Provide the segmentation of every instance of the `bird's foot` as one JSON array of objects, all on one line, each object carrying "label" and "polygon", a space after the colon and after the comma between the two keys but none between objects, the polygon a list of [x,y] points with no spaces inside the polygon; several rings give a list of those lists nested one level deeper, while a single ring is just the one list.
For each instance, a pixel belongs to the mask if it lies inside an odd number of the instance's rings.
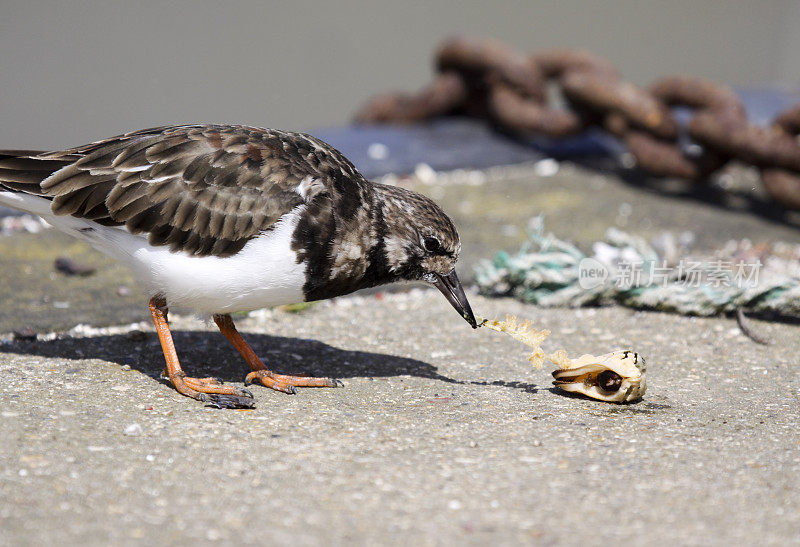
[{"label": "bird's foot", "polygon": [[166,374],[161,375],[171,382],[178,392],[198,400],[216,408],[254,408],[255,402],[252,393],[246,389],[223,385],[221,381],[213,377],[201,378],[186,377],[182,371],[170,376]]},{"label": "bird's foot", "polygon": [[267,370],[256,370],[248,374],[245,379],[245,385],[249,385],[256,382],[260,383],[264,386],[275,390],[290,394],[296,394],[295,387],[343,387],[343,383],[339,379],[327,378],[311,377],[299,375],[287,375],[277,374]]}]

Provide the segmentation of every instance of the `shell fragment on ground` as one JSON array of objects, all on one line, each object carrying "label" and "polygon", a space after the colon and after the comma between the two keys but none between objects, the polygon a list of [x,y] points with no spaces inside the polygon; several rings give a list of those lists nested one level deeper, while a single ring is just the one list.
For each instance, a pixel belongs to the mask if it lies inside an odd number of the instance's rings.
[{"label": "shell fragment on ground", "polygon": [[565,351],[561,350],[548,354],[540,347],[551,331],[535,329],[532,322],[528,320],[521,321],[514,316],[508,315],[505,320],[489,319],[482,319],[479,324],[492,330],[504,333],[530,347],[532,351],[528,359],[536,368],[541,368],[545,360],[551,361],[559,367],[553,374],[555,386],[569,392],[581,394],[601,401],[621,403],[634,401],[642,398],[646,390],[645,367],[645,358],[631,350],[620,350],[599,356],[585,354],[573,360],[568,358]]},{"label": "shell fragment on ground", "polygon": [[554,385],[566,391],[582,394],[602,401],[623,403],[641,399],[646,390],[645,359],[636,352],[629,350],[620,350],[599,356],[586,354],[570,362],[568,367],[561,367],[553,372]]}]

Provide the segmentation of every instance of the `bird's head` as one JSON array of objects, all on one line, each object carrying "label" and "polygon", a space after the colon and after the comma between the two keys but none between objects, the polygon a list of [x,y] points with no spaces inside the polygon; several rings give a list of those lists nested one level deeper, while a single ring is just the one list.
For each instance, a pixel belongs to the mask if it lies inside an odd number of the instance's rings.
[{"label": "bird's head", "polygon": [[412,281],[424,281],[437,287],[457,311],[473,328],[477,328],[477,323],[456,272],[455,267],[461,247],[458,233],[451,219],[430,199],[420,194],[397,187],[388,187],[383,196],[385,214],[392,216],[392,223],[386,223],[387,230],[383,237],[388,268],[400,279]]}]

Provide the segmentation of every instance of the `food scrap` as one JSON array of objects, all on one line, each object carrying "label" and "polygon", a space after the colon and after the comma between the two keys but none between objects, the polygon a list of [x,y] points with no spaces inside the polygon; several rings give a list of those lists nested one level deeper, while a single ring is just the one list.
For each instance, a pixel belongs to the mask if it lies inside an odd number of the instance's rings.
[{"label": "food scrap", "polygon": [[646,390],[645,374],[646,370],[645,359],[636,352],[629,350],[620,350],[599,356],[587,354],[570,361],[569,366],[562,366],[557,370],[553,371],[554,385],[566,391],[582,394],[600,400],[610,402],[630,402],[642,398]]},{"label": "food scrap", "polygon": [[630,402],[641,398],[646,390],[645,369],[645,359],[633,350],[621,350],[598,356],[586,354],[574,360],[567,357],[566,352],[562,350],[547,354],[540,346],[550,333],[550,330],[536,330],[530,320],[519,321],[515,316],[508,315],[505,320],[482,319],[479,325],[508,335],[530,347],[533,351],[527,359],[537,368],[541,368],[546,359],[560,367],[553,372],[554,385],[566,391],[580,394],[603,401],[612,402]]},{"label": "food scrap", "polygon": [[482,319],[478,325],[506,334],[528,346],[533,350],[528,359],[536,368],[542,368],[543,362],[547,356],[541,348],[541,344],[550,334],[550,330],[536,330],[530,320],[519,322],[515,316],[508,315],[504,321],[493,319]]}]

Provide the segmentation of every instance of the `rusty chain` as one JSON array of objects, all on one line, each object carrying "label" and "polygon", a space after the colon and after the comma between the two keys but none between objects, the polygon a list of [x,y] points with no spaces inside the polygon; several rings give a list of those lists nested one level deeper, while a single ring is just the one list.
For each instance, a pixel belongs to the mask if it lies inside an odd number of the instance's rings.
[{"label": "rusty chain", "polygon": [[[458,114],[484,119],[505,131],[523,135],[541,134],[556,138],[574,135],[594,126],[603,128],[625,143],[640,168],[656,176],[671,176],[701,182],[733,159],[758,167],[767,194],[785,209],[800,209],[800,104],[778,115],[769,127],[754,126],[748,122],[743,104],[733,90],[726,86],[698,77],[673,76],[660,79],[646,89],[623,80],[614,66],[604,58],[582,50],[553,50],[526,56],[495,40],[454,38],[441,45],[436,54],[437,75],[431,84],[416,94],[392,93],[373,98],[356,114],[357,123],[411,123],[440,116]],[[693,111],[687,126],[681,127],[671,111],[678,105]],[[548,84],[560,92],[563,105],[554,105],[550,98]],[[688,138],[696,145],[686,146]]]}]

